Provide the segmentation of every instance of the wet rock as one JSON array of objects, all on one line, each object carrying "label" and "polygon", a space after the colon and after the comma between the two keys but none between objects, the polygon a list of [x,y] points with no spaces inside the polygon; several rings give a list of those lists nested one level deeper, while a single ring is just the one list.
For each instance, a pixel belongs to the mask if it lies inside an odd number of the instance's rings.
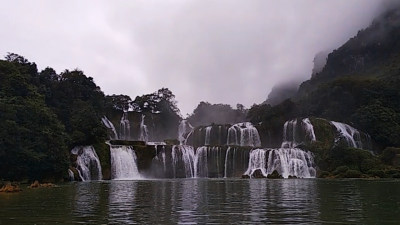
[{"label": "wet rock", "polygon": [[253,178],[266,178],[263,174],[261,170],[262,169],[258,169],[254,171],[252,175]]},{"label": "wet rock", "polygon": [[40,183],[36,180],[29,186],[27,187],[30,188],[36,188],[40,187]]},{"label": "wet rock", "polygon": [[20,187],[16,184],[12,184],[9,182],[7,183],[1,188],[0,187],[0,192],[13,193],[22,191]]},{"label": "wet rock", "polygon": [[297,179],[298,177],[297,176],[293,176],[289,175],[288,178],[289,179]]},{"label": "wet rock", "polygon": [[270,179],[282,179],[283,177],[283,176],[279,174],[275,169],[272,173],[267,175],[267,178]]},{"label": "wet rock", "polygon": [[245,174],[243,174],[242,177],[242,179],[250,179],[250,176]]},{"label": "wet rock", "polygon": [[52,183],[46,183],[40,184],[39,181],[35,180],[30,186],[27,187],[29,188],[33,188],[31,189],[38,188],[49,188],[56,187],[56,185]]}]

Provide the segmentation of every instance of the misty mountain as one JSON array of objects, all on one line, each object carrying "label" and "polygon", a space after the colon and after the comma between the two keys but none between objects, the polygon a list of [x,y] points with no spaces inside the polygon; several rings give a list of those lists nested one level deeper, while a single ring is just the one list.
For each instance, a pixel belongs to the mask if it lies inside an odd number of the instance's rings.
[{"label": "misty mountain", "polygon": [[[400,7],[390,9],[375,19],[369,27],[359,31],[357,35],[349,40],[342,46],[329,54],[325,65],[321,71],[316,73],[308,80],[301,84],[298,92],[290,99],[273,107],[253,106],[248,113],[252,122],[262,122],[265,130],[272,129],[273,125],[277,128],[268,132],[275,133],[280,132],[277,124],[296,117],[320,117],[336,121],[343,121],[369,133],[374,143],[382,149],[391,146],[400,146],[400,54]],[[281,95],[286,97],[287,93]]]}]

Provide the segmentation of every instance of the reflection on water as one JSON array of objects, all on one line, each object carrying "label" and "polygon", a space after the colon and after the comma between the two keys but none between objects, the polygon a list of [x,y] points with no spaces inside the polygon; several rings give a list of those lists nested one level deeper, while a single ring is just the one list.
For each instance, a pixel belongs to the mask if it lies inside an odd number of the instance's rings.
[{"label": "reflection on water", "polygon": [[397,223],[400,219],[400,182],[393,180],[321,180],[317,179],[253,180],[227,179],[173,179],[165,180],[112,181],[104,182],[88,182],[72,183],[53,189],[26,190],[21,193],[13,194],[6,194],[0,193],[0,224],[53,224],[57,223],[106,224],[203,224],[207,223],[222,224],[246,223],[251,224],[271,224],[282,223],[286,224],[301,223],[357,223],[366,224]]}]

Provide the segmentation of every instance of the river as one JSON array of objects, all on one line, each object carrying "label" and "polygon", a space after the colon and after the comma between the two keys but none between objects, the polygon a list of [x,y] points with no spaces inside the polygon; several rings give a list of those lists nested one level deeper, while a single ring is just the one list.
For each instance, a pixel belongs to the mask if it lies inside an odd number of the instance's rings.
[{"label": "river", "polygon": [[398,224],[400,220],[400,180],[363,180],[353,179],[341,180],[319,179],[284,179],[278,180],[256,179],[164,179],[158,180],[80,182],[65,183],[56,188],[26,189],[22,192],[10,194],[0,193],[0,224],[207,224],[312,224],[339,223],[354,224]]}]

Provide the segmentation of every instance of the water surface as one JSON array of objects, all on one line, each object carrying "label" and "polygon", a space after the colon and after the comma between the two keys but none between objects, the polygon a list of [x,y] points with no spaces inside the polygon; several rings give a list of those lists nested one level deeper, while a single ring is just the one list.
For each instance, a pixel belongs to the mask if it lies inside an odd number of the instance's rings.
[{"label": "water surface", "polygon": [[170,180],[106,181],[102,182],[78,182],[66,184],[54,189],[38,189],[34,190],[26,189],[21,193],[9,194],[0,193],[0,224],[151,224],[264,224],[323,223],[372,224],[396,224],[400,222],[400,181],[394,180],[342,180],[296,179],[273,180],[259,179],[246,180],[238,179],[172,179]]}]

